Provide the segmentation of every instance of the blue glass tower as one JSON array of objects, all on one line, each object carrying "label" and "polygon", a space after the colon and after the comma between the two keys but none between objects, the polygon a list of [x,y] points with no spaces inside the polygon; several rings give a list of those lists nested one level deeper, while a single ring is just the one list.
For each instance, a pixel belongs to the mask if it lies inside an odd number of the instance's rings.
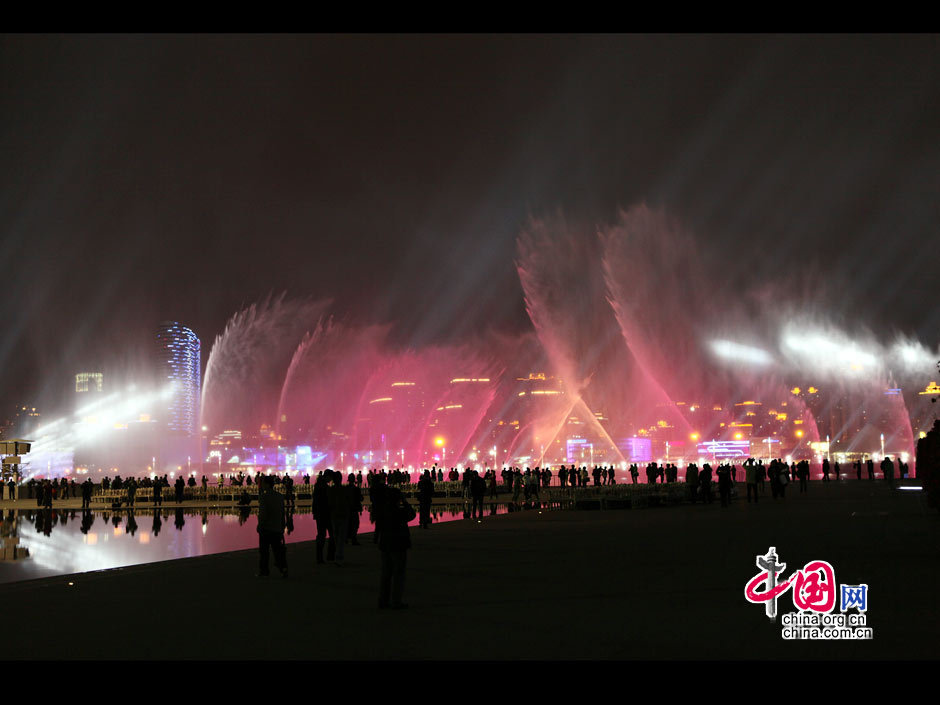
[{"label": "blue glass tower", "polygon": [[178,322],[168,322],[161,325],[157,333],[157,343],[161,383],[172,383],[172,392],[166,407],[168,429],[171,434],[191,437],[197,434],[197,427],[199,415],[201,358],[200,353],[200,341],[193,331]]}]

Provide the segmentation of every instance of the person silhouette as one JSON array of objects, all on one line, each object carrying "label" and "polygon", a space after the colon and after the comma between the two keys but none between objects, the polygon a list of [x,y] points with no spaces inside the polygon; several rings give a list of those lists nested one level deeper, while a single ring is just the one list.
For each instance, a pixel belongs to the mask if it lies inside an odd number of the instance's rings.
[{"label": "person silhouette", "polygon": [[361,477],[361,473],[357,478],[349,474],[346,490],[349,500],[350,509],[348,527],[348,535],[351,544],[356,546],[360,545],[358,539],[358,534],[360,523],[360,518],[363,508],[363,496],[360,489]]},{"label": "person silhouette", "polygon": [[431,524],[431,518],[430,514],[433,495],[434,490],[433,483],[428,472],[425,472],[418,484],[418,496],[420,516],[420,522],[419,524],[422,529],[428,529]]},{"label": "person silhouette", "polygon": [[262,476],[259,489],[257,534],[259,534],[259,577],[269,576],[269,550],[273,550],[275,564],[284,578],[288,578],[288,572],[284,539],[285,519],[285,505],[283,496],[275,490],[273,479],[269,476]]},{"label": "person silhouette", "polygon": [[327,495],[327,487],[332,472],[328,471],[317,476],[312,495],[312,510],[316,525],[316,564],[324,564],[323,547],[329,535],[329,540],[326,559],[332,561],[335,556],[335,543],[330,513],[330,507]]},{"label": "person silhouette", "polygon": [[340,471],[333,471],[331,479],[332,484],[327,487],[327,494],[331,523],[331,536],[335,536],[335,557],[332,564],[340,568],[344,561],[344,550],[352,511],[351,504],[351,498],[343,484],[342,477]]},{"label": "person silhouette", "polygon": [[397,488],[387,488],[380,496],[377,512],[377,526],[379,533],[379,548],[381,555],[381,572],[378,605],[379,609],[403,609],[409,606],[402,601],[405,576],[407,551],[411,546],[408,524],[417,514]]}]

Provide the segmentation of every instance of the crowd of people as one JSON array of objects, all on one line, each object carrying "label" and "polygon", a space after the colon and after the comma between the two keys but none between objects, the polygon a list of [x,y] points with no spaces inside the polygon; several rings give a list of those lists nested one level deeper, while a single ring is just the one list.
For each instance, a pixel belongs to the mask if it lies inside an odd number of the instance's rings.
[{"label": "crowd of people", "polygon": [[[408,494],[416,493],[419,503],[433,497],[435,486],[446,481],[458,486],[464,499],[472,503],[471,516],[481,515],[484,497],[495,498],[502,492],[511,494],[511,505],[517,507],[539,498],[540,490],[551,486],[569,489],[617,485],[617,469],[612,465],[579,466],[562,464],[553,471],[550,467],[503,467],[499,472],[495,469],[450,468],[446,474],[443,468],[435,466],[422,470],[418,482],[412,485],[411,473],[401,469],[374,469],[346,474],[343,483],[362,492],[380,481],[386,486],[405,489]],[[199,483],[192,473],[186,480],[181,474],[171,483],[168,474],[140,478],[102,477],[100,490],[122,492],[121,503],[134,507],[139,487],[150,490],[148,498],[158,507],[166,499],[181,503],[194,496],[193,490],[201,485],[204,495],[209,496],[209,475],[203,475]],[[12,485],[7,494],[14,498],[25,489],[28,499],[35,498],[38,506],[52,506],[53,501],[81,496],[83,508],[89,506],[97,485],[88,477],[80,484],[70,477],[40,480],[31,479],[19,487]],[[753,484],[762,488],[767,480],[774,489],[773,497],[783,497],[789,481],[799,482],[801,492],[807,492],[810,475],[809,461],[803,460],[788,463],[776,458],[768,463],[751,458],[744,462],[745,473],[750,467],[756,478]],[[240,500],[245,505],[253,503],[252,485],[260,489],[260,482],[269,480],[284,496],[286,502],[295,502],[296,491],[291,473],[256,474],[240,472],[227,475],[219,472],[213,485],[219,487],[241,487]],[[710,501],[711,481],[717,482],[720,494],[723,474],[728,471],[730,492],[734,492],[738,469],[734,463],[704,464],[701,469],[694,462],[686,467],[685,480],[694,502],[699,498]],[[642,470],[647,484],[680,482],[680,469],[676,464],[651,462]],[[908,464],[885,456],[879,467],[881,475],[890,485],[908,475]],[[839,463],[823,459],[818,477],[824,482],[850,477]],[[306,486],[314,485],[304,493],[316,495],[316,486],[334,475],[343,478],[343,473],[328,468],[313,475],[303,474],[300,481]],[[870,481],[876,478],[875,462],[870,458],[852,463],[852,473],[860,481],[865,474]],[[641,484],[641,467],[636,462],[628,468],[631,484]]]},{"label": "crowd of people", "polygon": [[[316,525],[316,563],[343,567],[346,544],[357,545],[361,514],[367,507],[374,528],[373,541],[382,553],[378,607],[402,609],[407,550],[411,547],[408,523],[418,515],[421,529],[430,528],[432,500],[441,493],[440,482],[459,483],[470,509],[465,518],[483,518],[485,497],[496,498],[500,490],[511,493],[510,509],[540,502],[540,492],[551,485],[554,475],[549,467],[474,470],[451,468],[445,477],[443,467],[424,468],[414,489],[419,507],[417,513],[409,504],[401,488],[411,484],[410,474],[399,469],[379,469],[347,474],[329,469],[303,476],[303,485],[311,486],[312,511]],[[810,462],[746,459],[741,470],[732,462],[686,466],[684,481],[691,503],[714,503],[716,490],[722,506],[728,506],[736,493],[740,474],[745,484],[748,502],[758,502],[768,483],[772,499],[784,499],[790,482],[798,483],[800,493],[809,492]],[[286,579],[288,573],[284,532],[293,530],[294,482],[289,474],[256,475],[238,473],[218,476],[218,486],[244,487],[241,496],[242,524],[250,515],[251,496],[247,489],[254,483],[258,488],[259,577],[268,575],[270,555],[273,551],[275,566]],[[80,485],[72,479],[31,480],[24,485],[30,498],[36,497],[39,508],[51,508],[53,500],[83,496],[82,529],[86,532],[94,518],[88,508],[95,485],[88,477]],[[101,489],[124,491],[128,509],[127,529],[132,535],[137,528],[133,510],[137,487],[150,487],[155,505],[161,505],[164,490],[171,486],[168,475],[149,478],[102,478]],[[558,488],[577,488],[617,485],[616,470],[613,466],[578,467],[574,464],[557,467]],[[679,483],[680,469],[674,463],[647,463],[644,473],[648,484]],[[907,475],[908,464],[886,457],[879,463],[883,479],[890,485]],[[838,464],[822,461],[820,479],[825,482],[850,476]],[[876,478],[873,459],[851,464],[857,480]],[[176,501],[183,502],[185,487],[198,487],[194,476],[185,481],[181,475],[173,484]],[[35,520],[46,534],[57,516],[41,511]],[[640,466],[634,463],[628,468],[633,485],[639,482]],[[154,513],[154,536],[159,531],[162,520],[159,507]],[[183,524],[182,509],[176,508],[177,529]],[[364,506],[363,486],[369,497],[369,507]],[[202,488],[208,488],[208,477],[202,476]]]},{"label": "crowd of people", "polygon": [[[387,474],[370,472],[367,477],[371,519],[374,525],[373,540],[381,554],[381,572],[378,605],[380,609],[402,609],[408,606],[402,601],[407,551],[411,546],[408,524],[417,515],[396,485],[388,483]],[[358,547],[358,532],[363,509],[362,476],[349,474],[344,482],[342,473],[328,469],[318,474],[312,490],[312,507],[316,528],[316,564],[322,565],[328,562],[337,567],[343,567],[347,543]],[[273,476],[262,476],[258,503],[259,577],[269,576],[270,555],[273,551],[275,565],[284,578],[289,577],[284,540],[284,529],[289,516],[289,503],[277,490]],[[430,483],[430,470],[425,477]]]}]

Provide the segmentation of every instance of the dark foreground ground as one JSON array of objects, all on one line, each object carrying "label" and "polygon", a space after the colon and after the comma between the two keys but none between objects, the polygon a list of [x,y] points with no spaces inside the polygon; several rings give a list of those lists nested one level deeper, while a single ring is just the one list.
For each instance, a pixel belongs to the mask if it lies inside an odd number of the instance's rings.
[{"label": "dark foreground ground", "polygon": [[[791,485],[786,501],[773,502],[768,492],[756,506],[740,498],[729,507],[690,505],[632,510],[525,512],[435,525],[429,530],[412,529],[405,597],[411,608],[399,611],[376,610],[380,555],[367,534],[359,547],[348,546],[346,566],[315,565],[313,543],[288,545],[290,578],[256,578],[257,552],[246,551],[0,586],[7,657],[26,659],[757,659],[936,659],[940,653],[940,613],[936,599],[940,576],[940,514],[927,508],[922,492],[890,491],[883,482],[843,482],[824,485],[816,481],[804,497]],[[784,641],[780,626],[766,619],[763,607],[746,602],[744,584],[758,572],[754,559],[774,545],[787,574],[816,558],[833,564],[837,583],[869,584],[868,624],[875,635],[871,641]],[[779,603],[782,612],[794,609],[788,593]]]}]

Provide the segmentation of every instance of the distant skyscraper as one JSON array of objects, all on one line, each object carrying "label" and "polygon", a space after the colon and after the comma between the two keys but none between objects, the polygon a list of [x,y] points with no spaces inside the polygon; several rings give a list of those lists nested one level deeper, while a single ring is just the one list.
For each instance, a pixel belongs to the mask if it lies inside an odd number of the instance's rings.
[{"label": "distant skyscraper", "polygon": [[193,331],[177,322],[167,322],[162,325],[157,333],[157,342],[161,382],[173,383],[174,388],[166,409],[167,413],[167,428],[171,433],[188,436],[196,435],[199,414],[201,361],[200,354],[200,341]]}]

